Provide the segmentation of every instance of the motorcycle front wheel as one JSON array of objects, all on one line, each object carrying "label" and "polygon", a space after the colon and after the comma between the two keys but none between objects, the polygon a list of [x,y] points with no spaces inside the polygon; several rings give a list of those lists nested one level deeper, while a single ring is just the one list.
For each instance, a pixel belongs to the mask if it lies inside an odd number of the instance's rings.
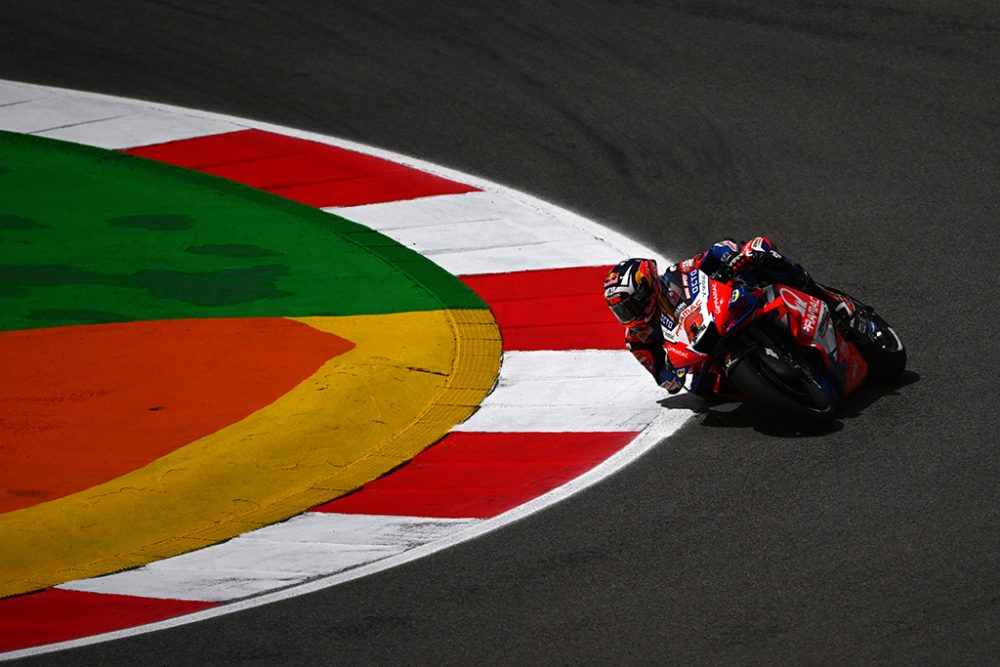
[{"label": "motorcycle front wheel", "polygon": [[817,383],[776,350],[770,347],[761,347],[749,353],[729,368],[728,375],[733,384],[746,396],[749,402],[762,411],[796,425],[817,427],[828,425],[834,418],[833,403]]}]

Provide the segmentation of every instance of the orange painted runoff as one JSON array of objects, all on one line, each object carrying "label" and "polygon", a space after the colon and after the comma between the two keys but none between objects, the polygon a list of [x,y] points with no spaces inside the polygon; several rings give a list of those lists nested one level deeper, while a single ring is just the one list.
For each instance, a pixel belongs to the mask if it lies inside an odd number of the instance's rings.
[{"label": "orange painted runoff", "polygon": [[352,342],[294,320],[279,318],[164,320],[0,332],[0,513],[20,509],[81,491],[129,472],[195,440],[241,420],[287,393],[330,359],[355,347]]}]

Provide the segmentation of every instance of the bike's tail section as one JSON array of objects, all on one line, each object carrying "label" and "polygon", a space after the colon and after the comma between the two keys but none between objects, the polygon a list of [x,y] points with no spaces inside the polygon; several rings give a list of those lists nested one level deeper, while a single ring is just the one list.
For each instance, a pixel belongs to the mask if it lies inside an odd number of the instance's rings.
[{"label": "bike's tail section", "polygon": [[840,299],[850,300],[854,309],[854,317],[848,325],[854,330],[851,335],[859,341],[856,346],[869,366],[867,378],[874,382],[881,383],[891,382],[900,376],[906,368],[907,354],[905,346],[897,332],[875,309],[843,291],[823,285],[824,290]]}]

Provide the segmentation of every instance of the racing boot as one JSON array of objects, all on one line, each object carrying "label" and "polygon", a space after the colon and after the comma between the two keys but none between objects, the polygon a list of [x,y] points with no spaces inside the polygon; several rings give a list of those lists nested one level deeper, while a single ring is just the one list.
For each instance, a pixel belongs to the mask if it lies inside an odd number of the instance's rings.
[{"label": "racing boot", "polygon": [[872,346],[875,342],[872,335],[873,327],[864,307],[859,307],[859,305],[847,296],[830,291],[813,282],[819,293],[814,295],[823,300],[831,310],[831,318],[834,325],[841,334],[861,349]]}]

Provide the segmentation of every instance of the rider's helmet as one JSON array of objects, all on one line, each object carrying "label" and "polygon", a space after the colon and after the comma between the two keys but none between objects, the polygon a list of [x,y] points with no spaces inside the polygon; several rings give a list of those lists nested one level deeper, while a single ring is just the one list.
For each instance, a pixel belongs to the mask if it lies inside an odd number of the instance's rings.
[{"label": "rider's helmet", "polygon": [[655,259],[632,258],[619,263],[611,269],[604,281],[604,297],[611,311],[622,324],[629,326],[639,321],[650,322],[656,313],[660,294],[660,282]]}]

